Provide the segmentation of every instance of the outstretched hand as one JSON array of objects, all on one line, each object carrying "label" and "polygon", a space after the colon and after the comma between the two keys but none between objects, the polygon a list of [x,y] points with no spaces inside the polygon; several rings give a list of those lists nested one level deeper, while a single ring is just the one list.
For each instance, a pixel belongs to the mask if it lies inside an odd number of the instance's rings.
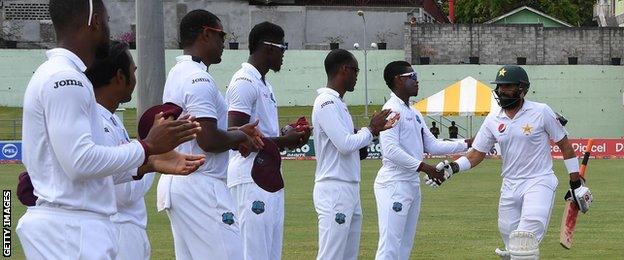
[{"label": "outstretched hand", "polygon": [[396,124],[400,118],[400,113],[398,112],[391,112],[386,119],[387,119],[386,125],[384,126],[384,130],[387,130],[393,128]]},{"label": "outstretched hand", "polygon": [[425,173],[424,179],[426,184],[432,186],[430,187],[436,188],[440,186],[446,179],[445,176],[444,171],[438,169],[423,162],[420,167],[421,171]]},{"label": "outstretched hand", "polygon": [[[369,128],[374,136],[378,136],[380,132],[388,129],[392,128],[400,117],[399,113],[395,112],[394,114],[390,109],[385,109],[380,112],[373,115],[369,124]],[[392,112],[393,116],[390,116]]]},{"label": "outstretched hand", "polygon": [[254,121],[256,122],[246,124],[238,128],[240,130],[248,136],[248,142],[256,149],[262,149],[264,146],[264,142],[262,141],[263,135],[257,127],[259,123],[259,120]]},{"label": "outstretched hand", "polygon": [[205,160],[205,155],[193,155],[180,153],[174,150],[166,153],[157,155],[153,155],[148,158],[148,164],[153,171],[159,172],[163,174],[178,175],[188,175],[193,172],[197,170],[200,166],[204,164]]},{"label": "outstretched hand", "polygon": [[151,155],[156,155],[168,152],[172,150],[179,145],[196,138],[197,133],[201,132],[201,128],[198,122],[194,122],[195,118],[187,115],[176,120],[172,117],[164,118],[162,112],[155,115],[154,122],[146,138],[141,140],[146,144]]}]

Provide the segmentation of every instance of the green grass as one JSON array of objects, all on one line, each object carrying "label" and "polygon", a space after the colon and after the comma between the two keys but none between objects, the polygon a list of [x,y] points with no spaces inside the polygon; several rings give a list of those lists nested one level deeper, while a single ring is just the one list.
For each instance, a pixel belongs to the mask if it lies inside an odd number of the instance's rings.
[{"label": "green grass", "polygon": [[[21,139],[21,134],[22,108],[10,107],[0,107],[0,140],[17,140]],[[278,109],[280,117],[279,124],[282,126],[293,122],[301,116],[306,116],[309,120],[311,119],[312,107],[310,106],[299,106],[297,107],[279,107]],[[126,109],[124,113],[124,124],[131,138],[136,138],[137,121],[136,118],[136,109]],[[353,118],[354,124],[359,127],[367,125],[369,120],[364,117],[364,106],[352,106],[349,108]],[[379,111],[381,107],[380,105],[371,105],[369,108],[371,114],[375,111]]]},{"label": "green grass", "polygon": [[[497,226],[497,210],[500,182],[500,160],[485,160],[481,165],[467,173],[455,177],[438,190],[422,185],[422,208],[412,258],[417,259],[496,259],[493,250],[502,245]],[[557,159],[554,166],[560,182],[557,192],[557,198],[547,234],[540,245],[540,253],[543,259],[621,259],[624,254],[624,226],[621,222],[624,211],[624,179],[621,175],[624,171],[624,160],[592,160],[588,172],[588,183],[596,199],[589,213],[580,216],[572,250],[565,250],[558,244],[559,228],[564,203],[561,198],[567,187],[567,179],[562,161]],[[283,259],[314,259],[317,248],[317,220],[312,201],[313,180],[315,161],[285,161],[283,165],[286,184],[286,214]],[[360,259],[373,259],[376,249],[378,236],[375,204],[372,186],[376,173],[380,166],[380,160],[368,160],[362,164],[361,198],[364,216],[360,252]],[[174,257],[172,237],[166,214],[155,212],[155,186],[147,197],[149,217],[148,233],[152,243],[152,259],[170,259]],[[23,170],[22,165],[0,165],[0,187],[15,190],[17,173]],[[12,229],[25,211],[13,193]],[[13,231],[13,257],[19,259],[24,258],[17,237]]]}]

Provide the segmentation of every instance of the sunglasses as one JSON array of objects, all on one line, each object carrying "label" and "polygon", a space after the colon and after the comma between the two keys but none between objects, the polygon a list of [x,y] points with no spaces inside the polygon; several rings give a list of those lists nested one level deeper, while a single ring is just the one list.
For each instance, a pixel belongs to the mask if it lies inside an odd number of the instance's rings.
[{"label": "sunglasses", "polygon": [[353,70],[354,70],[355,73],[358,74],[360,70],[358,67],[350,66],[344,66]]},{"label": "sunglasses", "polygon": [[225,40],[227,36],[227,34],[224,30],[211,27],[207,26],[203,26],[203,29],[207,29],[213,31],[218,32],[220,37]]},{"label": "sunglasses", "polygon": [[265,42],[267,41],[263,42],[264,44],[276,47],[281,49],[282,51],[283,52],[287,50],[288,50],[288,43],[280,44],[269,42]]},{"label": "sunglasses", "polygon": [[408,77],[413,80],[416,81],[417,81],[418,77],[417,79],[417,73],[415,72],[410,72],[406,73],[398,75],[400,77]]}]

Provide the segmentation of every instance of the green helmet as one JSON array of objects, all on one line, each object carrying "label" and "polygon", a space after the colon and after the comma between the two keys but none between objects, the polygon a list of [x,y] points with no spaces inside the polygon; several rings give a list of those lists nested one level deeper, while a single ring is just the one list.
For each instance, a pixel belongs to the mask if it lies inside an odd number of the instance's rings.
[{"label": "green helmet", "polygon": [[528,76],[526,72],[522,67],[515,65],[504,65],[497,73],[496,80],[490,83],[495,84],[522,84],[528,87],[530,84]]}]

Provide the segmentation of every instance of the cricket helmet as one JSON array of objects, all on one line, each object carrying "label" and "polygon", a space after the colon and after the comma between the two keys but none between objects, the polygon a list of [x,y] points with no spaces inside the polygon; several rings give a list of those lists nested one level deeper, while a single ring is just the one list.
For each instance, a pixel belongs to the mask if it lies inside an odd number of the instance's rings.
[{"label": "cricket helmet", "polygon": [[497,71],[496,80],[490,83],[498,85],[501,84],[513,84],[524,85],[528,88],[530,82],[528,76],[526,72],[522,67],[515,65],[506,65]]}]

